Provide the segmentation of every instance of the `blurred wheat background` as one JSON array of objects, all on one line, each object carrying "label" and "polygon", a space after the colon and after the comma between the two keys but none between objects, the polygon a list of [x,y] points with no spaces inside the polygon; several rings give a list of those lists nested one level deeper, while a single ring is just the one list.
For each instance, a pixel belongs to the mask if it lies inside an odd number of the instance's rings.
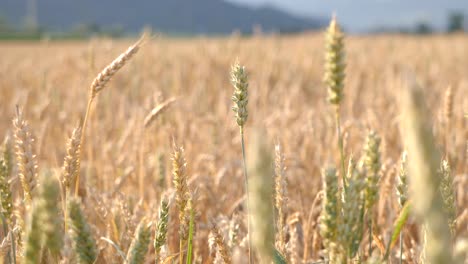
[{"label": "blurred wheat background", "polygon": [[[230,67],[237,61],[245,66],[249,79],[248,119],[243,129],[247,147],[255,144],[254,132],[260,130],[273,157],[275,144],[280,145],[284,161],[284,209],[281,217],[284,224],[284,244],[276,247],[289,263],[323,263],[329,258],[320,230],[320,216],[322,208],[322,170],[330,166],[340,167],[340,151],[336,143],[334,108],[327,101],[327,86],[323,83],[325,43],[323,34],[301,34],[286,36],[274,35],[242,37],[178,39],[158,37],[146,41],[134,56],[97,96],[92,107],[81,148],[80,186],[78,190],[81,206],[97,249],[97,263],[122,263],[125,256],[128,263],[153,263],[157,257],[164,263],[177,262],[179,255],[179,216],[175,199],[171,159],[175,144],[185,149],[187,183],[192,195],[194,217],[193,263],[248,262],[247,224],[240,133],[231,109],[233,88],[230,82]],[[465,240],[468,235],[468,164],[467,160],[468,114],[468,36],[460,34],[423,36],[352,36],[346,38],[346,77],[341,109],[341,123],[346,167],[351,156],[358,161],[365,155],[366,136],[372,129],[380,138],[380,164],[377,201],[370,214],[374,220],[371,242],[366,225],[358,254],[360,261],[382,259],[401,208],[396,190],[406,132],[400,123],[406,113],[402,109],[402,72],[413,72],[422,88],[436,142],[442,157],[450,164],[456,210],[453,241]],[[0,42],[0,139],[9,138],[12,152],[14,142],[12,121],[16,116],[16,104],[22,110],[34,139],[34,152],[37,156],[39,175],[48,174],[62,180],[62,167],[68,139],[84,117],[90,85],[97,74],[133,42],[97,38],[86,42]],[[14,235],[18,261],[22,259],[25,224],[30,211],[24,201],[16,164],[8,177],[14,202],[10,228],[2,231],[4,261],[10,260],[11,242],[6,235],[11,231]],[[403,263],[420,263],[424,237],[411,211],[403,230]],[[152,223],[150,242],[143,262],[132,262],[127,254],[139,222],[144,233],[145,224]],[[155,231],[161,218],[158,214],[162,197],[169,199],[167,240],[159,251],[154,249]],[[58,257],[42,253],[42,263],[73,263],[77,255],[67,234]],[[152,110],[166,102],[166,106],[145,127],[145,118]],[[393,246],[388,259],[389,263],[399,263],[399,246]],[[61,218],[64,214],[64,185],[56,204]],[[219,247],[223,244],[230,258],[222,259]]]}]

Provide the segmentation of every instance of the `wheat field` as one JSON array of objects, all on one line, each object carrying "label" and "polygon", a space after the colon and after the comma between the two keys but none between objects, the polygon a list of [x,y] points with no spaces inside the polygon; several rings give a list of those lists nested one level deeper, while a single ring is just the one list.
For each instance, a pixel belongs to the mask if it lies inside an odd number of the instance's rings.
[{"label": "wheat field", "polygon": [[[397,189],[405,143],[411,132],[401,123],[409,114],[401,101],[406,87],[401,77],[410,72],[422,90],[435,147],[450,167],[448,192],[454,208],[451,243],[442,246],[465,264],[468,233],[468,120],[466,116],[468,112],[468,37],[463,35],[405,36],[401,35],[349,36],[345,37],[346,75],[340,107],[344,168],[352,175],[352,164],[348,167],[350,157],[359,165],[369,151],[369,131],[375,131],[378,165],[375,186],[377,192],[374,205],[366,209],[360,228],[335,232],[357,232],[361,234],[355,252],[350,256],[333,260],[329,246],[335,235],[325,240],[323,216],[328,195],[324,181],[327,168],[336,167],[337,191],[341,191],[341,160],[335,124],[335,106],[327,102],[327,86],[324,82],[325,40],[323,33],[306,33],[289,36],[274,35],[242,37],[174,39],[159,36],[144,40],[139,49],[94,97],[82,135],[76,130],[75,143],[82,146],[73,150],[73,142],[67,146],[68,139],[85,117],[91,84],[102,69],[133,44],[133,40],[93,39],[89,41],[0,42],[0,138],[4,140],[4,164],[12,164],[1,180],[2,216],[1,257],[7,263],[83,263],[249,263],[249,244],[253,243],[252,257],[256,263],[378,263],[424,263],[424,237],[418,215],[410,206],[408,219],[401,229],[402,243],[396,240],[385,255],[397,219],[401,214],[400,193]],[[237,62],[245,67],[248,78],[248,116],[240,134],[232,103],[231,66]],[[246,206],[244,170],[241,142],[244,136],[250,184],[250,206]],[[363,210],[359,205],[346,202],[350,192],[337,199],[344,211]],[[409,200],[431,198],[423,191],[410,196]],[[161,200],[168,200],[168,212],[160,214]],[[255,238],[249,243],[249,214]],[[345,189],[364,193],[362,184]],[[78,187],[70,174],[75,174],[69,164],[77,169]],[[254,177],[262,173],[270,175],[271,179]],[[5,199],[11,199],[10,209],[6,208]],[[408,164],[415,154],[409,151]]]}]

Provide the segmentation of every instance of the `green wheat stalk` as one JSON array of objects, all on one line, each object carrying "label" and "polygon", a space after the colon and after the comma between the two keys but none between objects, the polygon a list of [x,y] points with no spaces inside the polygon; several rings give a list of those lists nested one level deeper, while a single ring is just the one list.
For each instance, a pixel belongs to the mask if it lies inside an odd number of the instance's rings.
[{"label": "green wheat stalk", "polygon": [[328,89],[328,102],[335,106],[335,117],[336,129],[338,140],[338,145],[340,153],[341,171],[341,175],[343,183],[343,186],[346,186],[345,171],[345,162],[343,140],[341,132],[340,111],[343,94],[345,75],[346,64],[345,63],[344,40],[344,35],[340,27],[337,22],[336,17],[333,17],[326,32],[325,36],[326,42],[324,83],[325,83]]},{"label": "green wheat stalk", "polygon": [[249,248],[249,264],[253,263],[252,246],[251,223],[249,206],[248,179],[246,160],[245,150],[244,135],[244,126],[247,120],[248,116],[248,111],[247,107],[248,101],[248,77],[244,66],[242,66],[237,62],[231,67],[231,82],[234,88],[234,92],[232,98],[234,104],[232,108],[235,113],[236,121],[240,129],[241,143],[243,162],[243,169],[244,173],[245,187],[247,210],[248,226]]},{"label": "green wheat stalk", "polygon": [[128,264],[144,264],[146,254],[148,250],[148,246],[150,242],[151,231],[151,227],[152,223],[148,223],[146,219],[142,219],[135,232],[135,234],[128,251],[125,263]]},{"label": "green wheat stalk", "polygon": [[74,250],[78,257],[78,263],[83,264],[93,264],[95,261],[98,255],[96,244],[91,232],[90,226],[89,226],[81,209],[79,200],[76,198],[70,198],[68,202],[67,208],[69,216],[69,227],[73,243]]}]

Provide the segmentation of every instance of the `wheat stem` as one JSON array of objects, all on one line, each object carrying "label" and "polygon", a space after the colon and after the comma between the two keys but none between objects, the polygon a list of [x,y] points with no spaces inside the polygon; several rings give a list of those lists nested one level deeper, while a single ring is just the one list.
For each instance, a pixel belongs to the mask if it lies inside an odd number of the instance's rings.
[{"label": "wheat stem", "polygon": [[195,211],[193,207],[193,198],[190,198],[188,202],[188,211],[190,219],[189,222],[189,231],[187,245],[187,255],[186,264],[191,264],[192,262],[193,248],[193,238],[195,230],[194,222],[195,220]]},{"label": "wheat stem", "polygon": [[245,149],[244,136],[244,130],[242,126],[240,127],[241,143],[243,161],[243,165],[244,179],[246,198],[248,225],[247,229],[249,241],[249,247],[248,245],[249,253],[249,263],[253,263],[252,237],[251,230],[250,204],[249,200],[248,183],[248,177],[246,161]]},{"label": "wheat stem", "polygon": [[347,183],[346,184],[345,169],[345,159],[344,152],[343,139],[341,131],[340,112],[340,106],[336,105],[335,111],[335,115],[336,129],[338,140],[338,146],[340,153],[340,164],[341,170],[340,172],[342,180],[343,188],[346,189]]},{"label": "wheat stem", "polygon": [[[87,123],[90,114],[91,108],[94,98],[94,97],[90,95],[87,105],[84,119],[81,125],[81,144],[80,148],[84,145],[84,141]],[[80,181],[80,174],[78,173],[76,178],[75,187],[75,197],[79,197],[78,196]],[[77,167],[78,165],[78,172],[80,169],[81,161],[81,157],[82,155],[80,150]]]},{"label": "wheat stem", "polygon": [[403,229],[400,233],[399,238],[400,242],[399,240],[399,247],[400,251],[399,258],[399,263],[402,264],[403,247]]}]

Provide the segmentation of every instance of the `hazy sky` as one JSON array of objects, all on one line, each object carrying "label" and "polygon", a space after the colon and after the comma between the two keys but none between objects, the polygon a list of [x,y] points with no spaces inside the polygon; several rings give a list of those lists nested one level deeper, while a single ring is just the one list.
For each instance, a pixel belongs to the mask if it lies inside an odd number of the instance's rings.
[{"label": "hazy sky", "polygon": [[255,6],[267,4],[273,5],[279,7],[292,13],[304,16],[314,16],[329,17],[334,11],[338,16],[339,20],[349,29],[353,31],[361,31],[379,26],[398,26],[411,25],[419,21],[424,21],[428,22],[437,28],[442,28],[446,26],[447,14],[449,11],[458,10],[463,11],[468,17],[468,0],[228,0],[228,1],[241,3]]}]

